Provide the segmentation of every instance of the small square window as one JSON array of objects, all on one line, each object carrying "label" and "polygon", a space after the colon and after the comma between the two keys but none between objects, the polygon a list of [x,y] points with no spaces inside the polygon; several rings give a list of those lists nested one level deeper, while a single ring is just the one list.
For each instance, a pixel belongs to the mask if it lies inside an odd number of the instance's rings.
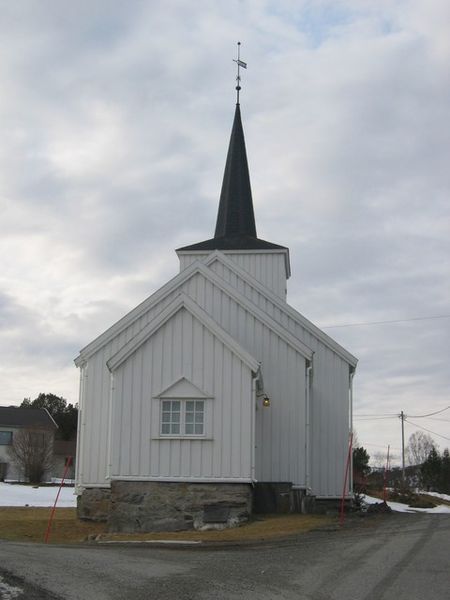
[{"label": "small square window", "polygon": [[161,425],[160,429],[161,435],[190,436],[199,436],[204,435],[204,400],[163,400],[161,407]]}]

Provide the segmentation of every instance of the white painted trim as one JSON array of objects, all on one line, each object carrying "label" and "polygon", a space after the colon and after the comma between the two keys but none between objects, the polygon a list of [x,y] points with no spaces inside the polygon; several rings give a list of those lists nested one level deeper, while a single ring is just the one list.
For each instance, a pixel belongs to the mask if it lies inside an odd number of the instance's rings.
[{"label": "white painted trim", "polygon": [[303,356],[309,360],[313,358],[314,351],[300,340],[292,335],[291,333],[263,311],[251,301],[239,292],[227,282],[202,263],[198,266],[198,271],[243,307],[251,314],[258,319],[288,344],[296,350]]},{"label": "white painted trim", "polygon": [[214,441],[214,437],[204,437],[200,434],[196,435],[192,434],[185,434],[187,435],[182,434],[178,435],[168,434],[169,435],[160,434],[159,436],[155,436],[151,437],[151,441],[173,440],[182,441]]},{"label": "white painted trim", "polygon": [[81,490],[86,489],[94,489],[99,488],[104,489],[108,489],[112,486],[109,483],[105,484],[91,484],[85,483],[80,485],[77,487]]},{"label": "white painted trim", "polygon": [[[309,360],[313,357],[313,351],[305,344],[277,322],[210,269],[206,264],[220,258],[230,269],[233,264],[234,270],[253,286],[275,302],[283,311],[295,313],[293,318],[297,319],[305,328],[309,328],[301,320],[307,321],[265,288],[244,271],[242,271],[221,253],[216,251],[204,262],[197,261],[191,265],[136,308],[131,311],[90,344],[83,349],[75,361],[77,366],[103,346],[113,337],[120,333],[154,305],[162,300],[195,274],[200,273],[261,321],[270,329],[276,333],[287,343]],[[164,308],[155,318],[156,319],[164,312]],[[138,335],[148,327],[149,323]],[[321,332],[311,324],[309,325]],[[208,317],[214,324],[214,321]]]},{"label": "white painted trim", "polygon": [[200,262],[196,261],[191,265],[173,278],[120,319],[81,350],[78,357],[74,361],[78,368],[84,361],[109,342],[113,338],[121,333],[130,325],[138,319],[149,310],[152,306],[156,304],[185,282],[195,272],[197,267]]},{"label": "white painted trim", "polygon": [[250,478],[227,478],[219,477],[215,478],[189,477],[150,477],[128,476],[113,476],[110,478],[114,481],[139,481],[162,482],[180,482],[203,483],[251,483],[254,481]]},{"label": "white painted trim", "polygon": [[[238,254],[250,255],[275,254],[283,254],[285,261],[286,279],[289,279],[291,275],[290,260],[289,248],[285,247],[286,248],[272,249],[246,249],[238,250],[240,249],[232,250],[214,250],[212,253],[220,253],[221,255]],[[211,250],[203,250],[184,251],[176,250],[177,257],[184,256],[199,256],[211,253]]]},{"label": "white painted trim", "polygon": [[79,394],[78,396],[79,400],[78,407],[77,430],[76,454],[75,461],[76,459],[75,470],[75,481],[77,486],[79,482],[81,477],[81,458],[82,454],[81,447],[81,430],[83,426],[82,422],[83,408],[83,398],[84,394],[83,383],[83,377],[85,368],[83,365],[80,369],[79,388]]},{"label": "white painted trim", "polygon": [[[157,394],[152,397],[156,399],[163,398],[177,398],[179,397],[183,399],[212,399],[215,397],[211,394],[208,394],[203,391],[185,376],[182,376],[173,382]],[[188,396],[178,394],[174,395],[169,393],[171,389],[175,387],[179,383],[184,380],[198,392],[194,395]]]},{"label": "white painted trim", "polygon": [[233,261],[228,258],[223,252],[216,250],[201,262],[208,267],[217,260],[226,266],[237,275],[252,287],[265,296],[279,308],[295,320],[311,334],[323,343],[347,362],[355,368],[359,360],[349,352],[295,309],[281,299]]},{"label": "white painted trim", "polygon": [[208,329],[217,338],[225,345],[249,367],[255,373],[259,363],[228,334],[202,309],[189,297],[183,291],[164,309],[149,323],[114,355],[106,363],[110,371],[114,371],[176,313],[183,308],[189,312]]}]

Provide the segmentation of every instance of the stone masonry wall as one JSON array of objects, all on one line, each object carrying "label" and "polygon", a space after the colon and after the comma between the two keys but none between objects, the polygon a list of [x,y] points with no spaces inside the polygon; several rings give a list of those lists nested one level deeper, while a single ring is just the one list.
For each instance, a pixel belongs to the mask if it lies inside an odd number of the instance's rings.
[{"label": "stone masonry wall", "polygon": [[173,482],[147,482],[113,481],[111,488],[111,508],[108,521],[110,532],[133,532],[166,531],[197,529],[219,529],[236,526],[248,520],[252,507],[252,489],[250,484],[210,483],[206,484]]},{"label": "stone masonry wall", "polygon": [[77,518],[84,520],[101,521],[106,522],[109,518],[111,506],[111,490],[104,488],[88,488],[83,490],[82,494],[77,497]]}]

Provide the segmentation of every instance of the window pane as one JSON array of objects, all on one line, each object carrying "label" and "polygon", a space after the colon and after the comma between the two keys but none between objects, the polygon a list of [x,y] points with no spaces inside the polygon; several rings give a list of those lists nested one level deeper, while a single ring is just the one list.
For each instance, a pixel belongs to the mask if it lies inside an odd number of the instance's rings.
[{"label": "window pane", "polygon": [[169,434],[170,432],[170,424],[164,424],[166,423],[162,424],[161,431],[162,434]]},{"label": "window pane", "polygon": [[172,425],[172,429],[171,433],[174,434],[179,434],[180,432],[180,425],[175,423]]},{"label": "window pane", "polygon": [[186,411],[194,411],[195,403],[194,401],[186,401]]},{"label": "window pane", "polygon": [[196,413],[195,416],[195,423],[202,423],[203,425],[203,413]]},{"label": "window pane", "polygon": [[204,408],[204,401],[196,401],[195,404],[195,408],[196,412],[203,412]]},{"label": "window pane", "polygon": [[195,434],[203,434],[203,423],[199,424],[195,424]]},{"label": "window pane", "polygon": [[194,413],[192,412],[188,412],[190,413],[186,413],[186,420],[185,418],[186,423],[193,423],[194,421]]},{"label": "window pane", "polygon": [[186,435],[190,435],[194,434],[194,425],[192,424],[186,424],[185,429],[185,431]]},{"label": "window pane", "polygon": [[0,445],[11,445],[12,443],[12,432],[10,431],[0,431]]},{"label": "window pane", "polygon": [[180,401],[171,401],[172,409],[173,412],[180,412]]}]

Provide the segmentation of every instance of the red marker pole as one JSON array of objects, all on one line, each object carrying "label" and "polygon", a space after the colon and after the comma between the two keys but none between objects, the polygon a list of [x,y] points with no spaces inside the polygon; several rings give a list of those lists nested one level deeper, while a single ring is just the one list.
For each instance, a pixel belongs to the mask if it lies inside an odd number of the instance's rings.
[{"label": "red marker pole", "polygon": [[73,457],[69,456],[66,463],[63,475],[56,497],[50,516],[46,532],[44,541],[48,544],[49,534],[50,536],[51,525],[53,520],[56,507],[60,494],[61,490],[63,486],[68,470],[72,463],[72,458]]},{"label": "red marker pole", "polygon": [[344,522],[345,518],[345,496],[347,485],[348,477],[351,461],[352,445],[353,437],[353,433],[350,433],[349,439],[349,443],[348,452],[345,471],[343,491],[342,495],[340,513],[340,525],[342,526]]}]

